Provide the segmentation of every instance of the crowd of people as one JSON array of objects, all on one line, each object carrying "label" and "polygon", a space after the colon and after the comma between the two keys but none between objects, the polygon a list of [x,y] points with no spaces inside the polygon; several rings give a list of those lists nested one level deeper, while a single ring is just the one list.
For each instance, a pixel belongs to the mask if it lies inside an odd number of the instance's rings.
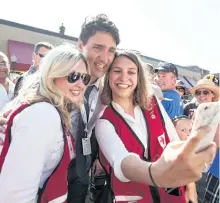
[{"label": "crowd of people", "polygon": [[174,64],[161,61],[156,68],[149,64],[144,64],[138,54],[128,50],[118,50],[117,46],[121,41],[118,28],[106,15],[102,14],[94,17],[86,18],[82,25],[77,48],[70,44],[66,44],[55,47],[47,42],[38,42],[33,51],[33,64],[27,72],[17,78],[15,82],[10,81],[10,67],[8,57],[0,51],[0,202],[9,203],[65,203],[86,203],[90,202],[101,203],[125,202],[154,203],[219,203],[219,126],[216,132],[215,138],[210,146],[198,152],[194,152],[197,146],[210,130],[210,126],[203,126],[198,129],[192,129],[193,121],[197,107],[202,103],[219,102],[219,80],[213,75],[208,75],[201,79],[190,91],[194,97],[189,101],[185,101],[186,86],[178,77],[178,70]]}]

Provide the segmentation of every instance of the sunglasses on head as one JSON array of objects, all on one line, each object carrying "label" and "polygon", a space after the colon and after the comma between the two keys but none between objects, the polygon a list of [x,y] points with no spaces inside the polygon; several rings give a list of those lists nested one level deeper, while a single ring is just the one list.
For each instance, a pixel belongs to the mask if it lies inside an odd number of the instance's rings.
[{"label": "sunglasses on head", "polygon": [[90,81],[91,77],[90,75],[85,73],[83,74],[82,74],[78,72],[74,71],[75,72],[70,73],[67,78],[68,78],[68,82],[70,83],[74,83],[80,79],[81,79],[84,85],[88,85]]},{"label": "sunglasses on head", "polygon": [[198,90],[195,92],[195,96],[196,94],[198,96],[203,94],[204,95],[208,95],[212,92],[211,91],[207,90],[202,90],[204,91]]}]

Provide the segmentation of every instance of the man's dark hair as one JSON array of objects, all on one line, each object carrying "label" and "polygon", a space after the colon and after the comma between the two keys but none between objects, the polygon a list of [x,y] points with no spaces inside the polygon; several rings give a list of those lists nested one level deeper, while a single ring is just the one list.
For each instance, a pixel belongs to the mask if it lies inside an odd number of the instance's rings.
[{"label": "man's dark hair", "polygon": [[117,46],[120,42],[119,30],[118,29],[114,23],[108,19],[108,17],[104,14],[100,14],[95,17],[92,18],[86,17],[85,21],[82,26],[81,28],[81,32],[79,38],[83,43],[83,45],[86,45],[90,37],[94,36],[96,33],[97,32],[104,32],[109,33],[112,35],[116,42],[116,44]]},{"label": "man's dark hair", "polygon": [[38,52],[41,47],[45,47],[46,49],[51,50],[53,47],[54,46],[47,42],[40,42],[36,44],[34,48],[34,52],[37,53],[38,53]]}]

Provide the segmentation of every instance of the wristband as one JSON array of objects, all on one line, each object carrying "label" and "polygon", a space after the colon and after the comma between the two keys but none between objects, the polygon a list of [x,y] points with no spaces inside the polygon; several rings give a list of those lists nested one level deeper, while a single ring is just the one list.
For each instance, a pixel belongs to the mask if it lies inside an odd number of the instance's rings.
[{"label": "wristband", "polygon": [[159,187],[155,182],[152,175],[151,168],[151,167],[153,163],[152,162],[149,166],[148,170],[149,172],[149,174],[151,181],[152,182],[154,187]]}]

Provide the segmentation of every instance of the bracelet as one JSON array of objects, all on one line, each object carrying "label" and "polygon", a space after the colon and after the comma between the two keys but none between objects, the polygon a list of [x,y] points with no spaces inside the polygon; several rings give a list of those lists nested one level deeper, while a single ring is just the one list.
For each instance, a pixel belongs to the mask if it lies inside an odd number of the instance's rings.
[{"label": "bracelet", "polygon": [[150,163],[149,168],[148,167],[149,174],[151,181],[152,182],[154,187],[159,187],[155,182],[152,175],[151,168],[151,167],[153,163]]}]

